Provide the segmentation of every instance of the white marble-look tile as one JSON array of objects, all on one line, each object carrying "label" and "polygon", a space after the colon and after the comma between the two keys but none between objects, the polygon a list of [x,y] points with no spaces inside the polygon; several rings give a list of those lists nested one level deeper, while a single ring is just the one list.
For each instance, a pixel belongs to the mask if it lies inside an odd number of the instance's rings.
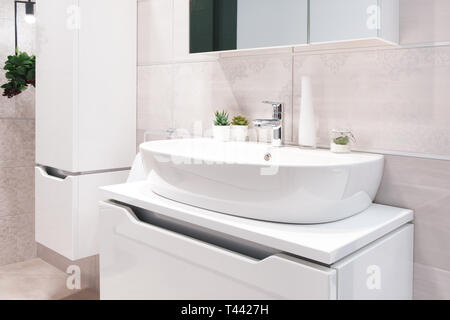
[{"label": "white marble-look tile", "polygon": [[147,65],[159,63],[166,63],[172,61],[173,57],[173,0],[143,0],[138,2],[138,65]]}]

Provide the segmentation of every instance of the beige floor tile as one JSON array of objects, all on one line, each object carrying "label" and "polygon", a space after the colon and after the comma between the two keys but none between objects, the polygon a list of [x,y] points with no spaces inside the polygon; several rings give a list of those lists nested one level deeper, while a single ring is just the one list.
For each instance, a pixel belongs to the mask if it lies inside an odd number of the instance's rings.
[{"label": "beige floor tile", "polygon": [[66,274],[40,259],[33,259],[27,261],[0,267],[0,300],[55,300],[64,298],[77,292],[66,288],[66,284],[67,274]]}]

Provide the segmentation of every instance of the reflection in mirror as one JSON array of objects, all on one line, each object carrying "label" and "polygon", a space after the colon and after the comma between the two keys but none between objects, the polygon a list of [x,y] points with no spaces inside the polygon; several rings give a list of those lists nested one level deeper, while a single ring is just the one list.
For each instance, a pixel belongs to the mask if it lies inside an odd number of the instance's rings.
[{"label": "reflection in mirror", "polygon": [[307,43],[308,21],[308,0],[190,0],[190,52],[193,53],[268,47],[297,45]]}]

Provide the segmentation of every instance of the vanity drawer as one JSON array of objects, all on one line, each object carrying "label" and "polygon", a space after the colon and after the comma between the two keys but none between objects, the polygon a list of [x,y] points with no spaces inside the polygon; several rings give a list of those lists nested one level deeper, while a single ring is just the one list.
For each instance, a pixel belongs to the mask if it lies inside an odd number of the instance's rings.
[{"label": "vanity drawer", "polygon": [[[271,252],[265,255],[260,248],[255,249],[256,254],[251,256],[244,254],[242,248],[237,251],[217,245],[218,233],[211,233],[210,237],[215,239],[213,243],[206,241],[208,230],[199,230],[192,226],[151,213],[152,218],[144,222],[138,219],[138,215],[129,208],[110,202],[100,202],[100,255],[101,299],[336,299],[336,270],[304,261],[282,253]],[[232,243],[231,239],[225,239],[223,243]],[[245,250],[251,251],[246,244]],[[173,230],[183,230],[178,233]]]},{"label": "vanity drawer", "polygon": [[61,177],[50,175],[43,167],[35,167],[35,174],[35,237],[36,241],[71,260],[75,260],[98,254],[98,202],[101,194],[98,188],[102,186],[124,182],[127,177],[128,171],[113,172]]}]

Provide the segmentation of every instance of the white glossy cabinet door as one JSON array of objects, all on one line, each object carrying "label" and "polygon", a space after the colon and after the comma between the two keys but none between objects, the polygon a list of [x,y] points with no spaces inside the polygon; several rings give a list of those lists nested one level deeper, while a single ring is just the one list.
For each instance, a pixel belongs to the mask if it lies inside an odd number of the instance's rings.
[{"label": "white glossy cabinet door", "polygon": [[206,242],[150,224],[139,221],[129,209],[103,201],[100,205],[100,255],[101,299],[336,299],[336,281],[335,270],[311,263],[283,254],[274,254],[260,260],[216,246]]},{"label": "white glossy cabinet door", "polygon": [[78,67],[77,49],[78,51],[77,30],[68,26],[73,26],[74,20],[69,20],[68,10],[72,11],[76,8],[77,0],[44,0],[37,1],[36,8],[37,25],[36,44],[36,152],[36,161],[42,164],[71,171],[76,167],[76,146],[77,124],[76,120],[78,83],[77,78]]},{"label": "white glossy cabinet door", "polygon": [[130,167],[135,156],[136,112],[136,0],[42,0],[36,2],[37,28],[37,37],[36,66],[37,70],[36,91],[36,162],[41,165],[52,167],[74,173]]},{"label": "white glossy cabinet door", "polygon": [[310,42],[314,43],[333,42],[351,40],[358,40],[378,38],[389,42],[398,43],[399,13],[399,0],[312,0],[310,3]]},{"label": "white glossy cabinet door", "polygon": [[413,224],[408,224],[384,237],[376,241],[365,248],[345,258],[331,267],[337,269],[338,287],[338,299],[369,299],[373,300],[378,299],[398,299],[407,300],[412,299],[413,269]]},{"label": "white glossy cabinet door", "polygon": [[49,175],[42,167],[35,167],[35,188],[36,192],[35,203],[35,235],[36,241],[71,260],[75,260],[98,254],[98,202],[101,198],[101,192],[97,189],[101,186],[122,183],[127,179],[128,171],[123,171],[75,176],[68,176],[63,179]]}]

